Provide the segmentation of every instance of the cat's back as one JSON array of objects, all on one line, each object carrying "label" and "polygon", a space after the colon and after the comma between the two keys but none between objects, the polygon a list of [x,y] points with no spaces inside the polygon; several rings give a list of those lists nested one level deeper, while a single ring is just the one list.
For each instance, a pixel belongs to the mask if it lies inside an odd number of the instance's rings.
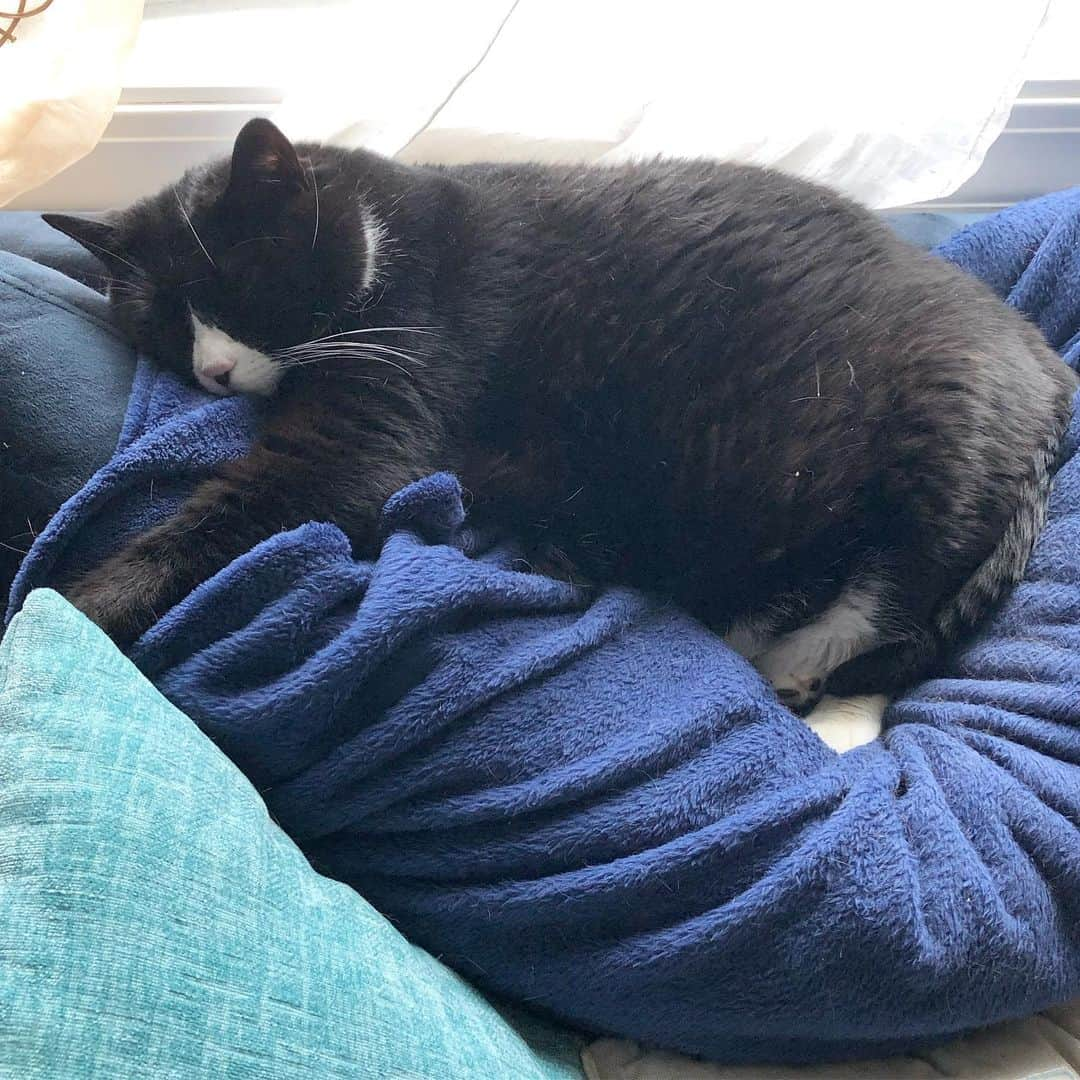
[{"label": "cat's back", "polygon": [[597,439],[649,488],[682,504],[705,485],[720,502],[753,510],[747,516],[771,529],[793,520],[806,535],[820,531],[883,485],[905,500],[910,485],[933,488],[945,506],[955,491],[993,479],[1003,491],[1020,482],[1034,457],[1059,434],[1075,381],[1034,330],[981,284],[946,262],[903,243],[867,209],[810,182],[750,166],[699,161],[655,161],[607,167],[478,164],[454,170],[475,194],[477,220],[499,273],[491,275],[492,289],[502,289],[513,330],[500,363],[511,404],[506,430],[543,446],[553,431],[581,427],[579,466],[598,453]]},{"label": "cat's back", "polygon": [[[755,166],[698,160],[657,160],[607,166],[550,166],[535,164],[477,164],[447,169],[468,187],[471,206],[463,236],[485,293],[499,292],[525,334],[586,337],[576,345],[601,353],[616,347],[624,362],[633,363],[634,341],[651,349],[660,337],[692,367],[737,359],[800,355],[798,336],[805,326],[820,336],[871,337],[878,329],[861,315],[916,308],[920,298],[962,278],[959,272],[906,246],[868,210],[818,185]],[[965,296],[977,295],[978,286],[967,281],[957,287]]]},{"label": "cat's back", "polygon": [[671,401],[671,379],[695,385],[717,379],[757,401],[802,379],[777,421],[782,425],[803,417],[806,396],[821,400],[823,364],[831,386],[852,392],[875,410],[904,401],[897,381],[926,379],[961,396],[994,368],[997,394],[1024,393],[1024,384],[1045,403],[1076,382],[1028,323],[981,283],[944,260],[911,247],[867,209],[817,184],[756,166],[699,160],[656,160],[608,166],[550,166],[535,164],[478,164],[451,168],[474,192],[478,251],[501,268],[493,275],[522,334],[595,357],[616,381],[622,369],[636,377],[664,361],[664,395]]},{"label": "cat's back", "polygon": [[870,212],[835,192],[792,176],[751,165],[695,159],[658,159],[609,165],[562,166],[533,163],[468,164],[439,170],[460,179],[473,193],[478,211],[474,222],[500,234],[506,243],[518,237],[532,247],[533,258],[543,257],[545,247],[593,261],[605,249],[615,260],[650,253],[689,257],[698,252],[708,262],[721,255],[748,271],[769,265],[776,253],[817,246],[818,257],[842,246],[853,256],[866,258],[890,246],[892,235]]}]

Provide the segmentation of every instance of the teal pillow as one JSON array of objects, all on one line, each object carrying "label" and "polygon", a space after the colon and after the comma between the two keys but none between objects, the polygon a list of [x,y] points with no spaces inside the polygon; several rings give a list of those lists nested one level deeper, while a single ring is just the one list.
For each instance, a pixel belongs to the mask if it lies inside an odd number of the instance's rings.
[{"label": "teal pillow", "polygon": [[350,888],[316,874],[293,843],[273,824],[253,787],[189,720],[157,693],[101,632],[52,591],[33,592],[0,644],[0,1076],[16,1078],[250,1077],[255,1078],[462,1077],[581,1078],[575,1039],[538,1023],[530,1024],[533,1045],[461,979],[402,937]]}]

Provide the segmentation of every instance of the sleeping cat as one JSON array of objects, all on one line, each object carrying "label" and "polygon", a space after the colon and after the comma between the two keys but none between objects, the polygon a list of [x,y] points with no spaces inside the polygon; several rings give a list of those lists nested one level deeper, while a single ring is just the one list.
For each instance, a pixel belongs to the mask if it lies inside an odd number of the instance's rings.
[{"label": "sleeping cat", "polygon": [[516,534],[541,566],[594,583],[627,582],[669,597],[712,625],[759,667],[790,706],[803,709],[821,694],[892,690],[927,670],[1021,575],[1038,528],[1076,380],[1034,329],[975,280],[898,240],[868,212],[821,187],[749,166],[680,160],[600,168],[521,165],[410,167],[361,151],[291,143],[268,120],[251,120],[238,135],[231,158],[189,172],[172,187],[100,222],[48,214],[47,220],[99,256],[110,272],[115,316],[140,351],[215,393],[265,397],[261,436],[248,455],[204,482],[174,517],[138,538],[68,590],[71,600],[125,645],[198,584],[265,537],[313,519],[334,521],[347,533],[359,558],[377,553],[381,504],[404,484],[437,470],[455,471],[472,497],[470,519]]}]

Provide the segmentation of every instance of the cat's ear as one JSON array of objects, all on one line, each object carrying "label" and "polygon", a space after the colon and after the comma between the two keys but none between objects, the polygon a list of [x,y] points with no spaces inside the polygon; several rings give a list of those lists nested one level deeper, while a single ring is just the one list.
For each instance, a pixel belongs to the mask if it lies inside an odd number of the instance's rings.
[{"label": "cat's ear", "polygon": [[233,150],[228,191],[234,197],[258,193],[283,195],[308,188],[308,177],[293,145],[272,122],[264,118],[255,118],[246,123],[237,137]]},{"label": "cat's ear", "polygon": [[68,236],[107,264],[114,262],[125,263],[126,259],[117,251],[117,229],[106,221],[86,219],[62,214],[46,213],[41,216],[47,224]]}]

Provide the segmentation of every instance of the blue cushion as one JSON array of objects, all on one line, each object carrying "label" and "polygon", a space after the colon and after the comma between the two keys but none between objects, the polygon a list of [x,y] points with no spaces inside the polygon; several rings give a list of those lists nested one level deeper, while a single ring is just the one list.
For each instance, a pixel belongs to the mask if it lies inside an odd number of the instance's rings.
[{"label": "blue cushion", "polygon": [[190,721],[161,697],[103,635],[54,592],[32,594],[0,645],[0,1075],[14,1078],[263,1078],[504,1077],[562,1080],[581,1077],[574,1039],[536,1022],[528,1023],[536,1050],[463,980],[402,937],[351,889],[320,876],[271,820],[252,786]]},{"label": "blue cushion", "polygon": [[[135,356],[111,321],[104,296],[44,265],[0,250],[0,537],[0,592],[6,592],[22,554],[59,506],[112,454],[118,439],[135,369]],[[0,222],[9,227],[13,213],[0,214]]]},{"label": "blue cushion", "polygon": [[[67,277],[88,285],[100,291],[104,278],[104,270],[100,261],[71,239],[46,224],[37,212],[7,210],[0,213],[0,250],[16,254],[58,271]],[[98,217],[102,215],[88,213],[87,217]]]}]

